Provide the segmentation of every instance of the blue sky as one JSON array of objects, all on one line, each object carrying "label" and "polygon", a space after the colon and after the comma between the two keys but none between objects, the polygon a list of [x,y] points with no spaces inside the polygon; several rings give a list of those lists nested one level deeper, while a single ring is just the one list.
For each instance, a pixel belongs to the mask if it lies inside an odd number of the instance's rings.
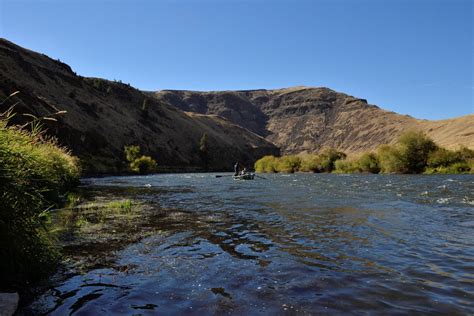
[{"label": "blue sky", "polygon": [[275,1],[253,0],[187,0],[149,1],[141,0],[119,1],[106,0],[88,1],[0,0],[0,35],[20,45],[66,62],[80,75],[121,80],[143,90],[176,89],[203,90],[220,90],[278,88],[298,85],[324,86],[362,98],[383,108],[419,118],[440,119],[474,113],[473,46],[473,0],[331,0],[325,1],[279,0]]}]

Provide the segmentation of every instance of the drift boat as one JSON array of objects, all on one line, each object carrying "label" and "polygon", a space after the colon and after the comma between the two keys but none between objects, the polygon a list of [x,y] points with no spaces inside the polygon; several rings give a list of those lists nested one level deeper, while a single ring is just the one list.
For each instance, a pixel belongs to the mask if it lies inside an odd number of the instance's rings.
[{"label": "drift boat", "polygon": [[255,174],[251,173],[246,173],[242,175],[233,176],[233,179],[236,180],[253,180],[255,176]]}]

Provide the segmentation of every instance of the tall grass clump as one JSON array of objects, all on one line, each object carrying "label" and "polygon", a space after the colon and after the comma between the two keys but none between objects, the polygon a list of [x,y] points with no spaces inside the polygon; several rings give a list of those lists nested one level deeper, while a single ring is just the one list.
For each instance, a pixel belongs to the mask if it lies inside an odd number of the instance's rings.
[{"label": "tall grass clump", "polygon": [[46,137],[42,129],[41,121],[54,118],[35,118],[28,124],[21,126],[9,126],[9,122],[14,115],[12,107],[10,110],[0,115],[0,264],[0,287],[7,288],[14,288],[21,287],[29,282],[37,280],[54,269],[58,255],[44,227],[44,222],[47,218],[49,209],[58,202],[63,194],[78,183],[80,171],[78,165],[78,161],[64,148],[60,147],[54,139]]}]

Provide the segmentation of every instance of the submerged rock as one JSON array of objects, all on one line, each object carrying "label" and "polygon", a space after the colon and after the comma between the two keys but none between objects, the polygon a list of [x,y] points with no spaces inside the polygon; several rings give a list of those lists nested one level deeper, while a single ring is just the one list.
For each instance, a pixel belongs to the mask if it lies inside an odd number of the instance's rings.
[{"label": "submerged rock", "polygon": [[0,316],[9,316],[14,314],[18,306],[19,301],[19,297],[18,293],[0,293]]}]

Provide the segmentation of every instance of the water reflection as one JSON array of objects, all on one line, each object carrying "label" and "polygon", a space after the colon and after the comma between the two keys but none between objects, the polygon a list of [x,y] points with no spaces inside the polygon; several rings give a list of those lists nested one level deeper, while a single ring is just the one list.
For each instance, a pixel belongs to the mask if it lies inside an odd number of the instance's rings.
[{"label": "water reflection", "polygon": [[[474,220],[474,210],[471,204],[474,185],[471,176],[441,177],[305,175],[269,175],[267,181],[233,182],[228,179],[199,174],[89,179],[85,188],[88,196],[84,203],[95,203],[96,207],[78,207],[58,212],[55,218],[68,261],[63,271],[52,280],[51,287],[28,308],[29,312],[58,314],[85,313],[132,314],[136,313],[247,314],[380,312],[387,313],[436,313],[464,314],[474,312],[474,271],[471,264],[474,258],[474,237],[472,227],[459,225]],[[132,208],[110,208],[110,200],[130,201]],[[437,202],[442,198],[450,200],[449,204]]]}]

